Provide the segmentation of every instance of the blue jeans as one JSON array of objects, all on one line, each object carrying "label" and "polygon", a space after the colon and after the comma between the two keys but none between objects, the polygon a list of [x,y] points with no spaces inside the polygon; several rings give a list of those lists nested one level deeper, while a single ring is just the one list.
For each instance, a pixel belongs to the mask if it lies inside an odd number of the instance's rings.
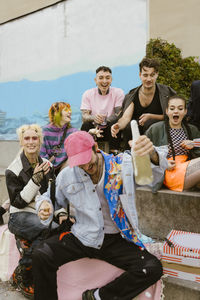
[{"label": "blue jeans", "polygon": [[8,225],[9,230],[15,235],[21,238],[28,240],[32,242],[34,240],[40,235],[43,230],[47,228],[47,226],[43,225],[37,215],[37,214],[32,213],[28,212],[16,212],[18,213],[14,213],[10,214]]},{"label": "blue jeans", "polygon": [[22,257],[19,262],[21,266],[22,265],[30,266],[32,263],[32,252],[35,247],[40,243],[43,238],[41,234],[44,230],[48,228],[48,226],[43,225],[37,215],[37,214],[32,213],[28,212],[16,212],[18,213],[14,213],[10,214],[9,222],[8,223],[8,227],[11,233],[12,233],[18,238],[27,240],[32,243],[31,244],[30,248],[24,249]]}]

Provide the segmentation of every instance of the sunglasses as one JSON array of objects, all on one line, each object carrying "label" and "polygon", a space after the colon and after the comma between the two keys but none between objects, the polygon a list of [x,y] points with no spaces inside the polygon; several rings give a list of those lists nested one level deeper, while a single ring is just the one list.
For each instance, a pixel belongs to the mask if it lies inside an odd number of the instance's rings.
[{"label": "sunglasses", "polygon": [[32,136],[34,137],[26,136],[24,138],[25,141],[28,141],[32,139],[34,141],[36,141],[40,138],[37,136]]}]

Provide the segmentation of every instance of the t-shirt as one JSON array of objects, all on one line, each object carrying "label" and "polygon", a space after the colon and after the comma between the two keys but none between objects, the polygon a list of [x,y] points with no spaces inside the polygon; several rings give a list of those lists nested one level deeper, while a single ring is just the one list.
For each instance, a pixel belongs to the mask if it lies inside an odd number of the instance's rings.
[{"label": "t-shirt", "polygon": [[104,221],[104,233],[107,234],[112,234],[119,233],[119,230],[117,226],[113,220],[112,219],[110,213],[108,202],[105,196],[104,191],[104,187],[105,169],[105,164],[103,164],[103,169],[102,176],[95,188],[99,198],[101,205],[102,213]]},{"label": "t-shirt", "polygon": [[144,133],[148,127],[156,121],[152,119],[147,121],[144,126],[139,125],[139,119],[141,115],[147,113],[159,115],[162,115],[163,113],[160,101],[159,96],[158,88],[156,86],[156,90],[153,98],[151,102],[148,106],[144,107],[140,104],[139,95],[139,89],[138,92],[137,92],[133,101],[134,105],[134,112],[132,116],[132,120],[137,120],[139,128],[140,134],[144,134]]},{"label": "t-shirt", "polygon": [[153,98],[150,104],[149,105],[145,107],[141,106],[139,99],[139,96],[137,92],[136,97],[135,97],[133,102],[134,104],[134,112],[132,118],[133,119],[138,120],[141,115],[146,113],[150,113],[160,115],[164,114],[163,113],[162,108],[160,102],[158,89],[157,87]]},{"label": "t-shirt", "polygon": [[82,101],[80,109],[83,110],[90,110],[92,115],[100,114],[107,115],[107,117],[111,116],[114,112],[114,108],[117,107],[121,107],[124,99],[124,93],[122,89],[113,87],[109,87],[109,93],[105,95],[101,95],[98,90],[98,88],[93,88],[85,91],[82,97]]}]

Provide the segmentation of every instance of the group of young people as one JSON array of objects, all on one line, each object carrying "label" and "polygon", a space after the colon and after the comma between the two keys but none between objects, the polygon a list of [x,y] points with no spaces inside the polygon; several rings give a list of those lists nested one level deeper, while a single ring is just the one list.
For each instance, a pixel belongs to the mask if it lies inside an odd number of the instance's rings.
[{"label": "group of young people", "polygon": [[[139,66],[142,84],[125,95],[121,89],[111,87],[112,75],[110,68],[104,66],[97,68],[95,80],[97,87],[86,91],[83,95],[81,106],[83,121],[81,131],[71,127],[71,106],[64,102],[57,102],[51,105],[49,112],[50,123],[42,128],[35,124],[21,126],[17,131],[22,151],[6,170],[6,181],[10,202],[10,216],[8,226],[10,231],[15,234],[16,238],[29,240],[30,246],[23,254],[20,263],[23,275],[22,290],[28,294],[34,294],[34,300],[47,299],[58,300],[56,280],[56,272],[61,265],[84,257],[98,258],[125,270],[123,274],[103,287],[85,291],[82,296],[82,300],[118,300],[130,300],[154,283],[162,276],[162,267],[160,261],[146,250],[143,241],[143,237],[139,230],[135,200],[134,170],[130,150],[117,154],[122,134],[124,150],[130,149],[131,139],[130,120],[137,119],[141,135],[134,146],[135,154],[142,156],[149,153],[152,164],[153,178],[151,188],[163,183],[169,188],[176,191],[182,191],[199,185],[200,179],[200,152],[193,139],[200,138],[199,129],[185,121],[187,111],[185,99],[177,95],[175,91],[167,86],[156,83],[159,67],[157,60],[144,58]],[[68,216],[68,205],[73,205],[75,220],[70,231],[56,233],[48,239],[45,234],[51,223],[51,228],[57,228]],[[103,138],[109,141],[111,155],[98,150],[97,141]],[[56,185],[52,184],[56,175]],[[55,192],[52,200],[53,187]],[[91,136],[96,134],[96,140]]]}]

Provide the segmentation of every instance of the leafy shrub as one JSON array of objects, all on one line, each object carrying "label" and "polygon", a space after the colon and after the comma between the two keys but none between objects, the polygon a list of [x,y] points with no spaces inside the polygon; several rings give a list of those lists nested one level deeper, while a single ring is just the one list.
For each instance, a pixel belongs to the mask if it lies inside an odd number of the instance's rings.
[{"label": "leafy shrub", "polygon": [[198,57],[192,56],[187,57],[182,59],[181,50],[174,45],[175,44],[170,44],[166,41],[161,39],[150,39],[146,47],[146,56],[150,58],[155,58],[159,59],[160,63],[160,69],[159,73],[158,82],[164,84],[168,85],[176,91],[178,95],[181,95],[187,99],[190,97],[191,83],[195,80],[200,80],[200,65],[197,61]]}]

